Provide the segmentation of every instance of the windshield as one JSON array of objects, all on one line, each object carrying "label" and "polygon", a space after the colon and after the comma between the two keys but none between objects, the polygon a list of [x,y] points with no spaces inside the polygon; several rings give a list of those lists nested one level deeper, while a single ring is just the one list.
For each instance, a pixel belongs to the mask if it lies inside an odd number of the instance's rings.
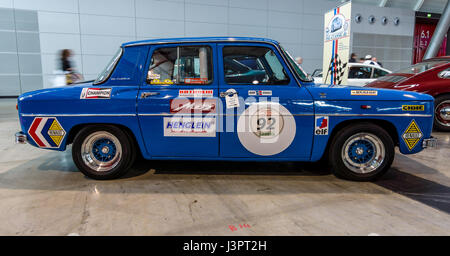
[{"label": "windshield", "polygon": [[426,71],[430,69],[438,66],[444,64],[448,63],[448,61],[438,60],[440,61],[432,61],[419,63],[404,69],[399,70],[393,73],[399,73],[414,74],[418,74]]},{"label": "windshield", "polygon": [[122,48],[120,48],[113,57],[103,71],[102,71],[94,82],[94,84],[99,84],[105,82],[110,75],[114,69],[116,65],[122,54]]},{"label": "windshield", "polygon": [[297,64],[294,59],[290,54],[291,53],[287,52],[280,44],[280,47],[284,54],[288,57],[288,61],[289,61],[291,65],[294,69],[298,76],[301,80],[310,82],[314,80]]}]

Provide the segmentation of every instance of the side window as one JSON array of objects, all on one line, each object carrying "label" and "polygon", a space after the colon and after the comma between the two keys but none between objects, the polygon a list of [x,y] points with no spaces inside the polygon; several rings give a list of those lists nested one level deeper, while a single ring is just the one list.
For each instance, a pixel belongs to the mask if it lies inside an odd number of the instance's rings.
[{"label": "side window", "polygon": [[348,78],[361,79],[369,79],[371,76],[372,68],[364,67],[351,67],[349,71],[349,73]]},{"label": "side window", "polygon": [[186,84],[210,84],[213,79],[213,72],[211,48],[207,46],[182,46],[180,47],[176,47],[160,48],[154,51],[152,57],[150,66],[147,75],[147,83],[155,85]]},{"label": "side window", "polygon": [[266,47],[246,46],[226,46],[223,50],[224,75],[226,84],[252,84],[273,85],[288,84],[290,80],[277,56],[271,49]]},{"label": "side window", "polygon": [[378,78],[384,76],[388,74],[388,72],[382,70],[377,68],[375,68],[374,71],[373,78]]}]

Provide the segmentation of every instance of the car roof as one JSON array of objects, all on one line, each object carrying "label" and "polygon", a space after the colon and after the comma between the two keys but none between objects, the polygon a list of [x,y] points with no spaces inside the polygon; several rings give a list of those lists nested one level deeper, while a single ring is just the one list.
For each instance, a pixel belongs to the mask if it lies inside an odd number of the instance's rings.
[{"label": "car roof", "polygon": [[241,41],[248,42],[262,42],[274,44],[278,45],[279,43],[274,40],[266,38],[248,37],[184,37],[180,38],[169,38],[151,39],[136,41],[129,42],[122,44],[122,47],[137,45],[150,44],[173,43],[177,43],[198,42],[231,42],[236,41],[243,42]]}]

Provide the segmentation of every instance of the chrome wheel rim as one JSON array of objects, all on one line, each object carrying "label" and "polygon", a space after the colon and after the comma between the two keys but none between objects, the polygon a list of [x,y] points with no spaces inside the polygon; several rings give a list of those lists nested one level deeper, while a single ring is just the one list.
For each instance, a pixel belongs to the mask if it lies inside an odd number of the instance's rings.
[{"label": "chrome wheel rim", "polygon": [[436,106],[435,110],[435,114],[436,120],[441,125],[450,127],[450,100],[447,100],[440,103],[440,104]]},{"label": "chrome wheel rim", "polygon": [[341,156],[346,167],[353,172],[360,174],[365,174],[370,173],[377,170],[381,165],[384,161],[385,157],[385,147],[382,141],[376,136],[372,134],[368,133],[359,133],[352,136],[346,140],[343,147],[341,152]]},{"label": "chrome wheel rim", "polygon": [[82,160],[88,167],[97,172],[105,172],[109,171],[118,165],[121,159],[122,155],[122,148],[120,143],[118,139],[112,134],[108,132],[104,131],[99,131],[93,133],[86,137],[82,144],[81,151]]}]

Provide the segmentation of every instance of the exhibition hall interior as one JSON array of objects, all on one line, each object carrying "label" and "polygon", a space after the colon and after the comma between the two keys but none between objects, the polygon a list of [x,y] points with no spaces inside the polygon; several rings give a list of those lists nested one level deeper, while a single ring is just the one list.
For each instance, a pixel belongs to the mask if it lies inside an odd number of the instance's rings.
[{"label": "exhibition hall interior", "polygon": [[0,0],[0,236],[405,236],[450,236],[450,231],[450,109],[450,0],[76,0]]}]

